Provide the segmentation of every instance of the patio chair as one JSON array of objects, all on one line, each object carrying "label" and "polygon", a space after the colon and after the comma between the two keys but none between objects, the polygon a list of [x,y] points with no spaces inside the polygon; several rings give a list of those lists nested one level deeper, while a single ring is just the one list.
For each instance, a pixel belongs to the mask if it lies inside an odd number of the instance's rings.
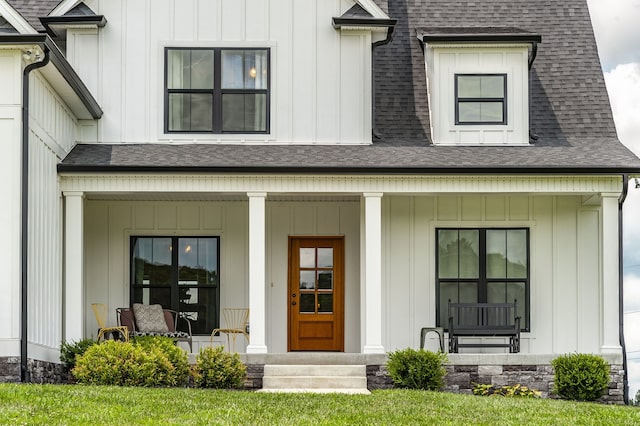
[{"label": "patio chair", "polygon": [[[223,311],[223,317],[226,328],[218,328],[214,329],[211,335],[211,344],[213,345],[214,336],[218,333],[225,333],[227,336],[227,347],[229,348],[229,352],[235,352],[235,347],[236,339],[239,334],[243,334],[248,344],[249,340],[249,334],[247,330],[249,319],[249,308],[225,308]],[[231,336],[231,345],[229,345]]]},{"label": "patio chair", "polygon": [[[138,322],[142,319],[136,317],[132,308],[116,308],[118,323],[129,330],[129,336],[135,337],[142,336],[159,336],[168,337],[174,340],[175,343],[184,342],[188,344],[190,352],[193,352],[192,343],[192,337],[191,324],[189,320],[175,311],[167,309],[163,309],[157,304],[162,313],[161,321],[162,323],[148,329],[141,329]],[[183,320],[187,331],[178,331],[178,322]]]},{"label": "patio chair", "polygon": [[115,340],[114,333],[119,333],[120,338],[125,341],[129,341],[129,336],[127,327],[119,325],[106,327],[107,309],[107,305],[100,303],[92,303],[91,306],[95,316],[97,322],[99,327],[98,332],[97,341],[100,341],[101,338],[105,339],[105,336],[111,333]]}]

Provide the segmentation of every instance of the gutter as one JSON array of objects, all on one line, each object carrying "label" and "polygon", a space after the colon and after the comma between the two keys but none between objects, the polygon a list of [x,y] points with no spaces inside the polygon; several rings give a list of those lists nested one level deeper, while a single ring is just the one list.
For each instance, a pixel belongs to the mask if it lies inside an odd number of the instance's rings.
[{"label": "gutter", "polygon": [[628,174],[622,174],[622,182],[623,186],[621,195],[619,199],[618,220],[618,239],[619,287],[619,339],[622,350],[623,362],[623,397],[625,405],[629,405],[628,371],[627,370],[628,367],[626,351],[626,345],[624,333],[624,284],[623,245],[623,205],[627,196],[629,179]]},{"label": "gutter", "polygon": [[22,97],[22,141],[21,145],[22,149],[21,155],[22,159],[21,184],[21,336],[20,340],[21,356],[21,382],[28,382],[27,360],[28,352],[28,297],[28,214],[29,182],[29,74],[34,70],[46,66],[50,60],[50,49],[45,45],[44,48],[44,57],[42,61],[29,64],[25,68],[23,72]]}]

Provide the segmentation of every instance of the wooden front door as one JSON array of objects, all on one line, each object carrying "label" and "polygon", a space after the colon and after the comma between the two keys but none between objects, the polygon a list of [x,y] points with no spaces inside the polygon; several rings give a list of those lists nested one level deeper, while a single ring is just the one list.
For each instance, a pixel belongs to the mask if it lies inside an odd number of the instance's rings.
[{"label": "wooden front door", "polygon": [[289,237],[288,305],[289,309],[289,351],[344,351],[344,237]]}]

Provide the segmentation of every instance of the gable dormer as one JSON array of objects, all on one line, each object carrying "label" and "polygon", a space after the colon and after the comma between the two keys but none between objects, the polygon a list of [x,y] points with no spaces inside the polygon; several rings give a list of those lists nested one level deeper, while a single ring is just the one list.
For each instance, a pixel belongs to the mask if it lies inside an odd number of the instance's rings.
[{"label": "gable dormer", "polygon": [[540,36],[515,28],[419,28],[416,33],[424,45],[432,140],[437,145],[526,145],[530,143],[529,126],[529,70],[535,56],[537,45],[541,40]]}]

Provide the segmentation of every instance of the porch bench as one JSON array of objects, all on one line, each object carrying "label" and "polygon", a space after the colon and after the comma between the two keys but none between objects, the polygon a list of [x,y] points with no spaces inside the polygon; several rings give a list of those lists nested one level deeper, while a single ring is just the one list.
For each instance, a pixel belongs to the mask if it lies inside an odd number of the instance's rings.
[{"label": "porch bench", "polygon": [[[517,314],[517,300],[512,303],[453,303],[449,300],[448,311],[449,352],[458,353],[459,348],[478,348],[501,347],[509,348],[509,353],[518,353],[520,349],[520,318]],[[508,343],[459,343],[459,337],[500,337],[509,338]]]},{"label": "porch bench", "polygon": [[[129,308],[117,308],[116,310],[118,325],[127,327],[129,332],[129,337],[144,336],[159,336],[168,337],[174,340],[174,342],[186,342],[189,346],[190,352],[193,352],[192,347],[192,341],[191,322],[186,318],[181,316],[178,312],[167,309],[162,310],[168,331],[164,332],[156,331],[141,331],[137,324],[136,318],[133,309]],[[177,330],[179,320],[185,321],[187,332]]]}]

